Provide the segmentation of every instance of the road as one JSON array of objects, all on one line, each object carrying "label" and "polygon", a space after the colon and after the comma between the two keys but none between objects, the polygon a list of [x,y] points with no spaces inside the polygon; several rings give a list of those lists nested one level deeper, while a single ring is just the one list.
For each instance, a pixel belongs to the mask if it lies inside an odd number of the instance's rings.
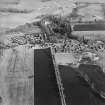
[{"label": "road", "polygon": [[13,49],[11,49],[3,50],[3,54],[0,59],[0,105],[2,104],[3,105],[34,105],[34,58],[34,53],[32,49],[29,49],[25,46],[20,46]]},{"label": "road", "polygon": [[35,63],[34,61],[35,65],[34,63],[35,67],[35,105],[61,105],[61,102],[58,88],[56,79],[54,67],[51,55],[51,53],[50,49],[38,49],[34,51],[35,59],[34,57]]}]

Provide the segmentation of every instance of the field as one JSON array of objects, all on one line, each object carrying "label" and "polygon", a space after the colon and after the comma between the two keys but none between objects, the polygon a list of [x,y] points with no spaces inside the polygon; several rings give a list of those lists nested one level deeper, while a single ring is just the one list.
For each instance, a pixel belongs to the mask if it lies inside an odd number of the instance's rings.
[{"label": "field", "polygon": [[0,104],[5,105],[34,105],[34,71],[33,54],[33,50],[31,50],[24,46],[19,46],[14,49],[10,49],[6,50],[1,49],[0,65],[0,96],[0,100],[1,98]]}]

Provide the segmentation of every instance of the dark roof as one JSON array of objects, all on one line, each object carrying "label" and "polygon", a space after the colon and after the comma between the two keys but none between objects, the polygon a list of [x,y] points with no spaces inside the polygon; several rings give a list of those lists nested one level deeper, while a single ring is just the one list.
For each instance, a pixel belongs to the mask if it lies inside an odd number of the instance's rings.
[{"label": "dark roof", "polygon": [[98,23],[93,23],[89,24],[79,24],[74,26],[73,29],[75,31],[101,31],[105,30],[105,24],[100,23],[102,24]]}]

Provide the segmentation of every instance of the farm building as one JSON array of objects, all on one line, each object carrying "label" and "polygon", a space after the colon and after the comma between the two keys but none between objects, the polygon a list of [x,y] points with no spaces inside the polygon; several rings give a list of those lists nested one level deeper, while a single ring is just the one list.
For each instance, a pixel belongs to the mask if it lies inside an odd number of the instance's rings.
[{"label": "farm building", "polygon": [[87,39],[100,40],[105,40],[105,23],[86,23],[88,24],[84,23],[86,24],[83,23],[82,24],[78,24],[73,26],[73,30],[72,35],[81,37],[85,37]]}]

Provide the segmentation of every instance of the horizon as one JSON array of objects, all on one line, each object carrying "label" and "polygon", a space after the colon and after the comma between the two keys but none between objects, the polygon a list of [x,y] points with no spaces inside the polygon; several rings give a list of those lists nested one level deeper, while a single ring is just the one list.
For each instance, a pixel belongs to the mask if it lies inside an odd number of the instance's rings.
[{"label": "horizon", "polygon": [[[20,25],[24,25],[26,23],[30,23],[36,20],[35,18],[40,15],[51,14],[61,14],[63,15],[71,13],[73,8],[75,8],[75,5],[73,0],[64,0],[66,1],[62,0],[29,0],[31,1],[27,0],[0,0],[0,27],[1,29],[6,28],[14,28]],[[92,0],[92,2],[105,2],[104,0]],[[74,0],[76,1],[91,2],[91,0]],[[93,6],[92,9],[94,8],[94,9],[93,12],[98,10],[98,8],[97,10],[95,6],[95,9]],[[100,15],[100,12],[99,14],[100,8],[96,14],[99,15]],[[85,14],[89,14],[88,12]]]}]

